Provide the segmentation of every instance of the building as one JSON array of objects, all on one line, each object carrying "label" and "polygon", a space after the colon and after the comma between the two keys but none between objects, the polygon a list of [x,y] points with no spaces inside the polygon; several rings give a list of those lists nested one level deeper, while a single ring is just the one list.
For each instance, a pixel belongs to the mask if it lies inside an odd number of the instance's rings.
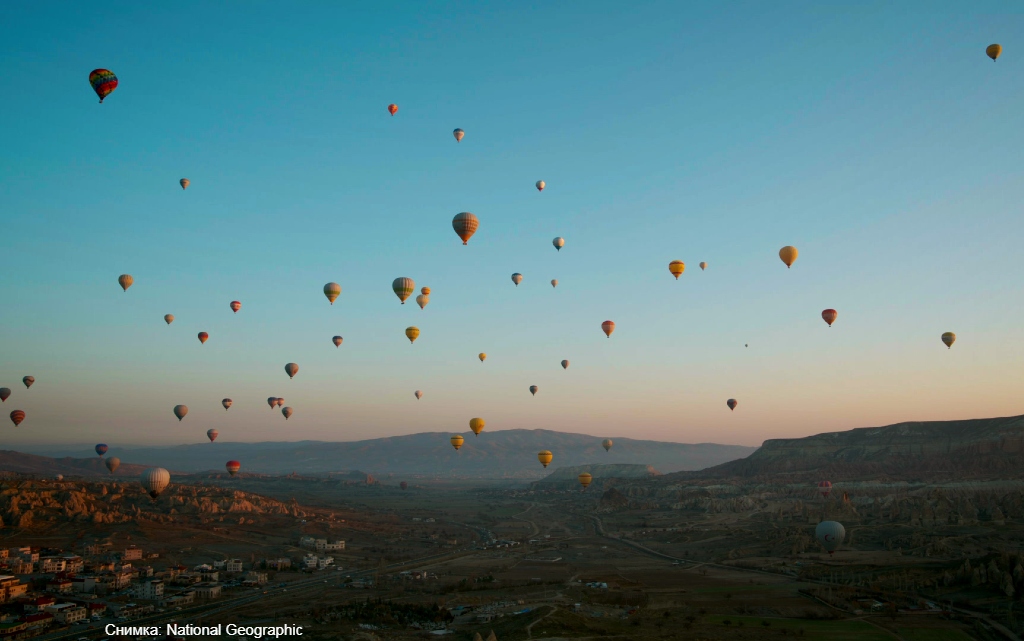
[{"label": "building", "polygon": [[299,547],[305,549],[315,549],[316,545],[316,539],[311,536],[302,536],[299,540]]},{"label": "building", "polygon": [[185,607],[192,604],[195,599],[195,592],[192,590],[187,590],[178,594],[170,596],[165,596],[159,603],[160,607],[166,608]]},{"label": "building", "polygon": [[23,560],[19,558],[9,559],[6,565],[7,571],[13,574],[32,574],[34,571],[34,563],[32,562]]},{"label": "building", "polygon": [[205,570],[198,572],[200,579],[205,582],[218,582],[220,577],[220,572],[212,569],[208,570]]},{"label": "building", "polygon": [[106,604],[93,602],[87,604],[86,608],[87,607],[90,617],[101,617],[106,615],[108,608]]},{"label": "building", "polygon": [[24,598],[19,600],[26,614],[31,614],[43,611],[48,606],[54,605],[56,602],[56,598],[48,595],[31,598]]},{"label": "building", "polygon": [[30,547],[22,547],[18,548],[9,548],[9,558],[20,558],[28,562],[34,563],[39,560],[39,556],[38,552],[33,552]]},{"label": "building", "polygon": [[104,546],[94,543],[92,544],[86,544],[84,547],[84,553],[89,556],[94,556],[102,554],[105,552]]},{"label": "building", "polygon": [[194,586],[195,597],[199,599],[213,599],[221,597],[222,586],[217,583],[199,583]]},{"label": "building", "polygon": [[278,570],[283,570],[290,569],[292,565],[292,562],[290,558],[280,558],[276,559],[264,559],[264,565],[267,569]]},{"label": "building", "polygon": [[316,548],[317,552],[341,551],[345,550],[345,540],[338,540],[330,544],[326,539],[317,539],[316,544]]},{"label": "building", "polygon": [[66,554],[61,556],[65,562],[65,567],[64,571],[69,574],[74,574],[83,571],[85,565],[84,561],[80,556],[71,554]]},{"label": "building", "polygon": [[53,574],[65,571],[66,565],[66,560],[61,557],[42,557],[39,562],[39,573]]},{"label": "building", "polygon": [[27,591],[29,586],[26,584],[22,584],[18,578],[10,575],[0,575],[0,603],[7,603],[15,600],[23,596]]},{"label": "building", "polygon": [[132,580],[134,572],[130,569],[123,569],[109,574],[102,574],[102,578],[112,583],[112,590],[119,590],[129,586]]},{"label": "building", "polygon": [[139,548],[135,546],[131,546],[126,548],[122,554],[120,558],[124,561],[141,560],[143,557],[143,551]]},{"label": "building", "polygon": [[133,587],[132,593],[136,598],[148,600],[158,600],[163,596],[164,590],[164,585],[162,580],[150,580],[138,584]]},{"label": "building", "polygon": [[253,585],[257,586],[264,585],[268,582],[267,572],[250,571],[246,573],[243,582],[244,585]]},{"label": "building", "polygon": [[57,594],[71,594],[74,590],[74,585],[72,581],[67,579],[55,579],[50,581],[46,585],[46,591]]},{"label": "building", "polygon": [[153,605],[141,605],[134,603],[119,604],[110,602],[109,607],[112,609],[119,619],[131,620],[154,612],[155,608]]},{"label": "building", "polygon": [[32,631],[37,631],[42,630],[52,625],[54,621],[54,615],[48,612],[38,612],[26,615],[22,619],[26,626],[26,629]]},{"label": "building", "polygon": [[45,607],[45,611],[51,613],[58,624],[67,625],[83,620],[87,617],[87,609],[72,603],[62,603]]},{"label": "building", "polygon": [[226,562],[226,571],[229,573],[239,573],[243,571],[243,562],[239,559],[231,559]]}]

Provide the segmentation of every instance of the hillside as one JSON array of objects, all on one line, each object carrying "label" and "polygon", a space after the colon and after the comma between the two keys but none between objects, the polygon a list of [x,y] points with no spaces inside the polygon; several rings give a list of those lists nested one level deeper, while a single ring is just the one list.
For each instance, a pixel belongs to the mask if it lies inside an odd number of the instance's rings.
[{"label": "hillside", "polygon": [[105,459],[95,456],[88,458],[74,458],[70,457],[54,458],[7,450],[0,450],[0,471],[5,472],[40,475],[50,477],[59,474],[66,476],[137,477],[145,469],[144,465],[122,463],[113,475],[105,466]]},{"label": "hillside", "polygon": [[1020,478],[1024,472],[1024,416],[953,421],[909,422],[880,427],[860,428],[842,432],[825,433],[798,439],[770,439],[747,458],[729,462],[695,473],[685,473],[672,476],[687,478],[712,478],[790,475],[801,480],[819,476],[832,479],[903,478]]},{"label": "hillside", "polygon": [[[469,432],[464,433],[465,444],[457,453],[449,443],[450,433],[434,432],[350,442],[274,442],[246,443],[218,442],[155,448],[119,448],[112,444],[108,454],[136,464],[155,465],[182,472],[222,470],[226,460],[241,460],[243,472],[281,474],[320,474],[358,469],[374,475],[397,473],[405,475],[536,479],[549,474],[537,463],[536,452],[547,449],[553,452],[555,467],[593,464],[647,464],[664,471],[697,470],[746,456],[757,448],[714,444],[682,444],[614,437],[614,446],[608,453],[601,446],[602,437],[541,430],[514,429],[483,433],[478,437]],[[56,449],[44,453],[62,453]]]},{"label": "hillside", "polygon": [[556,469],[547,476],[533,483],[532,487],[539,489],[545,489],[551,487],[574,489],[579,489],[578,480],[579,473],[589,472],[595,480],[616,479],[627,479],[631,480],[648,479],[662,474],[650,465],[632,464],[595,464],[563,467]]}]

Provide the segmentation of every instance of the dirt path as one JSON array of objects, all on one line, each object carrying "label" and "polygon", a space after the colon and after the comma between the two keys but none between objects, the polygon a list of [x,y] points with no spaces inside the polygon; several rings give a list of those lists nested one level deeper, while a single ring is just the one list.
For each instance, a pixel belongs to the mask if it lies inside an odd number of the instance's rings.
[{"label": "dirt path", "polygon": [[525,629],[528,635],[528,638],[532,638],[532,630],[533,626],[534,626],[550,616],[557,610],[556,606],[551,606],[551,611],[527,625]]}]

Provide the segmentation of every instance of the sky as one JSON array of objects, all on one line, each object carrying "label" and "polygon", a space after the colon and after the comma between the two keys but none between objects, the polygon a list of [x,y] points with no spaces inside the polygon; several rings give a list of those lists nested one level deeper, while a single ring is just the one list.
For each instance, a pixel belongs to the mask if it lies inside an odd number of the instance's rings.
[{"label": "sky", "polygon": [[[2,428],[7,446],[32,443],[172,444],[198,442],[214,427],[225,441],[352,440],[428,431],[466,432],[470,417],[485,417],[488,429],[545,428],[603,436],[740,444],[912,420],[941,420],[1022,414],[1024,182],[1023,6],[1007,1],[631,3],[595,2],[499,3],[270,3],[8,3],[0,5],[0,61],[8,71],[0,163],[0,385],[14,390],[1,409],[26,411],[22,426]],[[429,306],[401,305],[390,284],[401,275],[433,290]],[[101,105],[87,82],[92,68],[112,69],[121,83]],[[454,233],[450,219],[464,210],[478,215],[481,227],[465,247]],[[282,396],[295,413],[288,421],[265,404],[268,396]],[[784,244],[801,251],[791,270],[777,256]],[[329,280],[344,288],[333,307],[321,292]],[[667,269],[674,258],[687,262],[678,282]],[[994,41],[1005,49],[996,63],[983,52]],[[831,328],[819,316],[825,307],[839,310]],[[410,324],[423,332],[412,346],[403,334]],[[116,283],[123,272],[136,280],[126,293]],[[952,350],[939,341],[945,330],[958,334]],[[191,410],[181,423],[171,413],[178,403]],[[301,365],[294,380],[283,372],[288,361]],[[617,324],[610,339],[600,329],[606,318]]]}]

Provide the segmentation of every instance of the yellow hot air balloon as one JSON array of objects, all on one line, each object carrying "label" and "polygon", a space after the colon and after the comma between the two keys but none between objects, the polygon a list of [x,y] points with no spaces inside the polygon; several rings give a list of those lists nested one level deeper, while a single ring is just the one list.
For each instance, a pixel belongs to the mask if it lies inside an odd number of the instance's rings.
[{"label": "yellow hot air balloon", "polygon": [[705,270],[708,264],[709,263],[701,261],[703,262],[699,263],[699,266],[703,272]]},{"label": "yellow hot air balloon", "polygon": [[955,341],[956,337],[955,333],[951,332],[944,332],[941,337],[942,341],[949,349]]},{"label": "yellow hot air balloon", "polygon": [[334,282],[330,282],[324,286],[323,291],[330,303],[332,305],[339,296],[342,290],[340,285]]},{"label": "yellow hot air balloon", "polygon": [[669,265],[669,270],[672,275],[678,280],[679,276],[683,274],[685,270],[685,263],[680,260],[672,260]]},{"label": "yellow hot air balloon", "polygon": [[986,49],[986,53],[994,62],[1001,55],[1002,49],[1001,44],[990,44]]},{"label": "yellow hot air balloon", "polygon": [[478,354],[478,357],[481,362],[485,361],[487,357],[487,354],[485,353],[482,353]]},{"label": "yellow hot air balloon", "polygon": [[613,443],[612,439],[607,439],[603,440],[602,445],[606,451],[610,451],[611,447],[612,447]]},{"label": "yellow hot air balloon", "polygon": [[464,443],[464,439],[462,435],[457,434],[450,437],[450,441],[455,450],[458,451]]},{"label": "yellow hot air balloon", "polygon": [[427,304],[428,304],[430,300],[429,295],[420,294],[415,299],[420,308],[424,309]]},{"label": "yellow hot air balloon", "polygon": [[483,418],[472,418],[469,422],[470,429],[478,436],[480,432],[484,429],[486,424]]},{"label": "yellow hot air balloon", "polygon": [[128,274],[123,274],[119,276],[118,281],[120,285],[125,292],[133,283],[133,277]]},{"label": "yellow hot air balloon", "polygon": [[592,475],[589,473],[584,472],[584,473],[579,474],[578,479],[579,482],[582,486],[584,490],[591,484],[592,480]]},{"label": "yellow hot air balloon", "polygon": [[794,263],[798,256],[798,249],[792,246],[786,246],[780,249],[779,254],[780,259],[785,263],[788,269]]},{"label": "yellow hot air balloon", "polygon": [[545,469],[551,462],[554,457],[550,451],[545,450],[538,453],[538,459]]},{"label": "yellow hot air balloon", "polygon": [[414,326],[411,326],[405,329],[405,334],[410,341],[411,344],[414,343],[420,334],[420,329]]}]

